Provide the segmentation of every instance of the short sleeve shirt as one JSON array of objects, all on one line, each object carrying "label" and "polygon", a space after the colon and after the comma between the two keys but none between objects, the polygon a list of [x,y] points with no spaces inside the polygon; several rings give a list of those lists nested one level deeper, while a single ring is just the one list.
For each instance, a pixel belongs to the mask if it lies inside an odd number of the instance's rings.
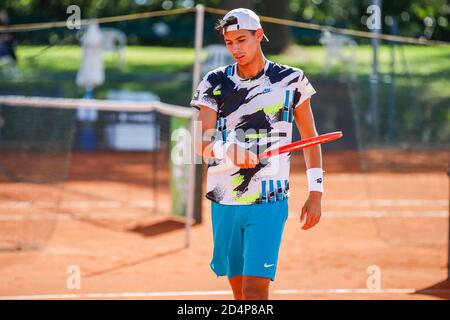
[{"label": "short sleeve shirt", "polygon": [[[190,105],[198,109],[202,105],[212,109],[217,112],[216,126],[216,139],[233,142],[238,144],[258,154],[291,143],[294,117],[294,110],[316,92],[304,74],[302,70],[266,60],[264,69],[261,73],[250,79],[243,79],[238,76],[235,64],[218,68],[206,74],[195,92]],[[224,160],[216,160],[208,166],[206,197],[215,202],[228,205],[257,204],[283,200],[289,196],[289,185],[290,153],[286,153],[267,158],[251,169],[235,168],[212,175],[209,169],[214,166],[223,165]]]}]

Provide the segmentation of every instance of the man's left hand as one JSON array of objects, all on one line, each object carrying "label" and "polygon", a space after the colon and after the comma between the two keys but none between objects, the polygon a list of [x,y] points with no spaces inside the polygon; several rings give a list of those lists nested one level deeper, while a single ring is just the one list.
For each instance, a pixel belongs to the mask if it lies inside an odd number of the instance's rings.
[{"label": "man's left hand", "polygon": [[321,201],[322,193],[318,192],[312,191],[309,196],[302,208],[300,219],[300,223],[304,221],[305,222],[302,228],[303,230],[307,230],[311,228],[317,224],[320,220],[321,216]]}]

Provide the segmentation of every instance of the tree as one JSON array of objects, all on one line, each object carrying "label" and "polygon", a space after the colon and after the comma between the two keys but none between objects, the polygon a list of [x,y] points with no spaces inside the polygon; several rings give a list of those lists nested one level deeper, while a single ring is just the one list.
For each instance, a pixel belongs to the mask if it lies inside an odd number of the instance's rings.
[{"label": "tree", "polygon": [[245,8],[253,10],[254,9],[253,2],[252,0],[222,0],[220,6],[220,7],[225,9],[230,10],[237,8]]},{"label": "tree", "polygon": [[[263,27],[268,38],[269,38],[270,42],[266,47],[265,51],[268,53],[272,53],[276,54],[281,52],[289,46],[291,38],[290,31],[288,27],[283,25],[268,23],[263,23]],[[261,4],[261,9],[258,14],[272,17],[285,19],[289,19],[289,0],[264,0]]]}]

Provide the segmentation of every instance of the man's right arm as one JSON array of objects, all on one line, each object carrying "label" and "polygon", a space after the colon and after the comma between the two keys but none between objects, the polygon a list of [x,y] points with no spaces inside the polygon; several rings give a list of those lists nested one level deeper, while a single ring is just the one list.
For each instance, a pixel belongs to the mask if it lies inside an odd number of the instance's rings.
[{"label": "man's right arm", "polygon": [[[196,136],[195,139],[196,143],[195,148],[198,155],[202,156],[204,160],[217,158],[214,154],[213,147],[217,131],[216,130],[217,112],[210,108],[199,104],[199,111],[196,120],[201,129],[202,130],[195,130],[196,134],[201,134],[201,137]],[[250,151],[237,145],[235,142],[226,151],[227,157],[231,159],[236,166],[243,168],[252,168],[256,166],[259,161],[256,155]]]},{"label": "man's right arm", "polygon": [[201,156],[205,159],[214,158],[214,155],[212,149],[215,134],[216,130],[217,112],[210,108],[202,105],[200,105],[196,120],[201,130],[196,130],[195,133],[198,134],[202,133],[200,137],[196,136],[195,138],[196,144],[195,149],[197,154]]}]

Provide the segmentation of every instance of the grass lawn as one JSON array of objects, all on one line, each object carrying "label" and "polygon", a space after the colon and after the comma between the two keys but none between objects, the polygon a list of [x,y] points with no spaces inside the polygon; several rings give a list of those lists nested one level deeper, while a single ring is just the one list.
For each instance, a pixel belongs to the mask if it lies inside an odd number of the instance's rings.
[{"label": "grass lawn", "polygon": [[[449,130],[450,113],[448,108],[450,101],[450,46],[408,46],[396,46],[395,55],[395,93],[397,101],[397,113],[405,115],[395,120],[401,123],[418,116],[426,118],[421,122],[436,123],[431,136],[438,134],[444,138]],[[164,102],[187,106],[191,96],[191,85],[190,78],[194,61],[194,50],[190,48],[129,46],[126,50],[126,68],[122,70],[118,67],[117,58],[111,53],[105,54],[106,82],[94,92],[97,98],[106,98],[107,91],[111,89],[123,89],[141,91],[152,91],[159,95]],[[75,77],[80,64],[82,53],[78,46],[58,46],[47,48],[43,46],[19,46],[17,51],[21,77],[16,81],[0,80],[0,94],[46,95],[51,96],[82,97],[84,89],[75,86]],[[313,84],[319,85],[325,80],[342,79],[341,67],[337,65],[332,66],[328,79],[322,74],[326,51],[321,46],[300,46],[294,45],[283,54],[267,56],[271,60],[303,69]],[[369,85],[372,60],[372,48],[368,45],[360,45],[356,53],[356,79],[361,88],[360,105],[366,109],[370,98]],[[380,46],[379,59],[381,78],[380,91],[382,95],[380,99],[383,108],[387,108],[389,95],[392,50],[388,45]],[[411,119],[409,127],[418,126]],[[387,110],[381,110],[382,116],[386,116]],[[183,73],[185,78],[176,77]]]},{"label": "grass lawn", "polygon": [[[190,48],[128,46],[126,50],[127,72],[132,73],[172,73],[184,68],[190,67],[194,61],[194,50]],[[23,60],[20,70],[27,73],[40,72],[77,72],[81,59],[81,49],[77,46],[58,46],[47,49],[43,46],[20,46],[18,50],[19,59]],[[436,46],[432,47],[420,46],[403,46],[403,51],[408,64],[408,70],[413,77],[419,77],[428,76],[433,74],[444,75],[450,80],[450,46]],[[310,75],[321,73],[325,58],[325,50],[320,46],[293,46],[284,54],[268,56],[270,60],[302,68]],[[372,53],[372,46],[360,45],[356,53],[357,65],[357,75],[366,76],[371,73]],[[390,73],[391,49],[385,45],[380,48],[379,56],[381,73]],[[112,72],[117,70],[113,54],[106,54],[105,62],[106,70]],[[398,46],[396,50],[397,72],[401,73],[405,71],[401,58],[401,51]]]},{"label": "grass lawn", "polygon": [[[117,59],[111,54],[107,54],[105,59],[106,79],[115,82],[121,82],[120,87],[135,88],[141,88],[153,85],[146,81],[146,77],[153,75],[171,75],[181,71],[190,72],[194,61],[194,52],[192,48],[177,48],[130,46],[126,48],[126,57],[127,67],[124,71],[117,68]],[[450,69],[450,47],[437,46],[433,47],[417,46],[404,46],[402,50],[397,47],[396,52],[396,74],[403,75],[409,72],[413,86],[425,86],[423,93],[428,97],[450,97]],[[18,56],[21,62],[19,66],[22,76],[30,81],[37,78],[41,81],[63,80],[72,83],[81,61],[81,49],[76,46],[58,46],[47,49],[43,46],[19,46],[18,51]],[[321,46],[293,46],[285,54],[268,56],[270,60],[302,68],[310,78],[320,77],[325,59],[325,52]],[[357,64],[356,73],[359,79],[367,79],[371,72],[372,50],[369,45],[363,45],[358,48],[356,55]],[[381,46],[379,56],[381,73],[386,74],[390,73],[391,51],[390,46]],[[340,67],[336,65],[331,68],[331,77],[340,73]],[[147,82],[143,86],[137,83],[141,80]],[[406,59],[401,59],[403,54]]]},{"label": "grass lawn", "polygon": [[[182,68],[190,66],[194,61],[194,54],[193,49],[189,48],[144,47],[142,46],[128,46],[125,51],[127,66],[126,73],[172,73]],[[20,46],[17,52],[19,59],[24,61],[21,65],[21,70],[26,73],[41,72],[76,72],[80,66],[82,55],[81,47],[75,46],[57,46],[47,49],[43,46]],[[116,64],[117,60],[112,52],[105,55],[105,64],[107,72],[117,72]]]}]

